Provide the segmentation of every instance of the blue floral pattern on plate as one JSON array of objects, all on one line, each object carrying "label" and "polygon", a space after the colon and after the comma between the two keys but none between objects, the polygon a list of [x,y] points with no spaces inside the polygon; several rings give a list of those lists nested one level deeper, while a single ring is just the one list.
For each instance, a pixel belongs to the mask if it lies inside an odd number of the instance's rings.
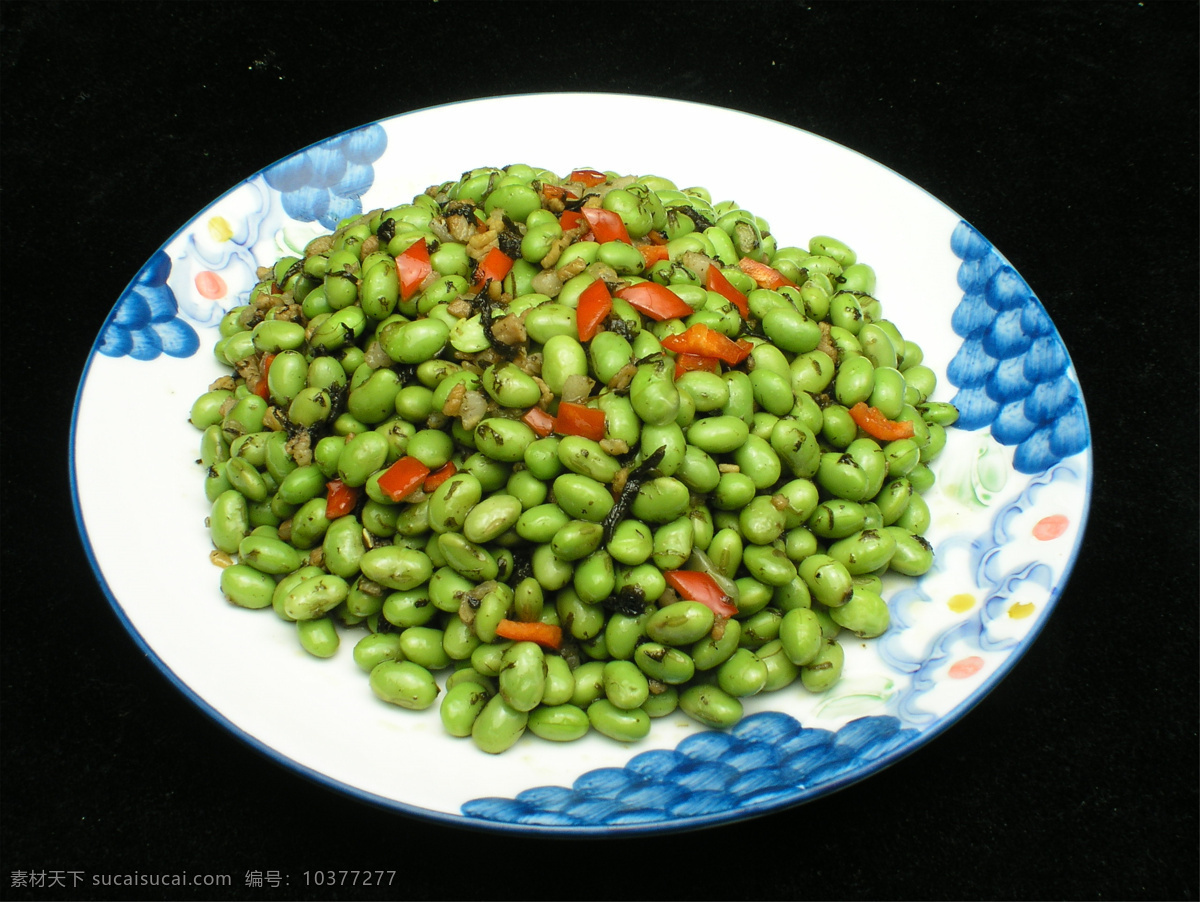
[{"label": "blue floral pattern on plate", "polygon": [[171,268],[171,259],[162,249],[151,257],[119,299],[97,343],[99,353],[111,357],[127,356],[142,361],[154,360],[163,354],[174,357],[189,357],[199,349],[199,338],[195,329],[179,316],[179,305],[167,281]]},{"label": "blue floral pattern on plate", "polygon": [[564,827],[630,826],[709,817],[734,812],[742,814],[796,800],[805,791],[864,771],[899,754],[919,737],[918,730],[901,726],[899,719],[889,716],[861,717],[837,731],[803,727],[795,718],[779,712],[764,712],[747,717],[727,732],[708,731],[691,735],[674,749],[653,750],[636,755],[622,768],[602,768],[582,774],[571,787],[543,786],[525,790],[512,799],[478,798],[463,805],[464,815],[501,823]]},{"label": "blue floral pattern on plate", "polygon": [[1021,473],[1034,474],[1087,448],[1090,437],[1079,387],[1069,372],[1069,356],[1047,312],[1027,284],[984,237],[963,221],[952,235],[951,248],[962,261],[957,280],[964,294],[951,319],[952,329],[965,340],[946,370],[949,380],[960,389],[952,401],[960,410],[959,428],[974,430],[990,426],[992,436],[1003,445],[1015,445],[1014,468]]}]

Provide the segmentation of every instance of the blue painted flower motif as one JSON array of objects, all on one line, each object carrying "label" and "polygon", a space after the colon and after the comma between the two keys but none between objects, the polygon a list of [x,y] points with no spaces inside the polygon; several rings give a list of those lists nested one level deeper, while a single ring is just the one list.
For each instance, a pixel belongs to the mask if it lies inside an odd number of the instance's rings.
[{"label": "blue painted flower motif", "polygon": [[952,400],[961,413],[957,426],[970,431],[990,427],[992,438],[1004,445],[1016,445],[1013,468],[1024,474],[1039,473],[1088,447],[1090,439],[1082,398],[1076,383],[1067,373],[1069,357],[1043,306],[1026,283],[975,229],[961,221],[951,237],[952,250],[961,260],[957,282],[965,293],[951,317],[951,327],[964,341],[947,368],[948,379],[960,390]]},{"label": "blue painted flower motif", "polygon": [[178,302],[167,282],[171,269],[171,259],[161,248],[145,264],[118,301],[97,342],[97,350],[106,356],[113,357],[129,356],[138,360],[152,360],[163,354],[179,358],[192,356],[199,349],[199,338],[195,330],[178,315]]},{"label": "blue painted flower motif", "polygon": [[546,826],[612,827],[727,814],[794,799],[797,794],[859,770],[873,762],[890,757],[918,738],[919,730],[903,727],[895,716],[874,716],[852,721],[836,732],[804,727],[791,716],[775,711],[748,716],[728,732],[708,731],[692,734],[673,749],[652,750],[635,756],[623,767],[595,769],[579,776],[571,787],[543,786],[525,790],[512,799],[486,798],[471,800],[461,807],[465,815],[492,822]]},{"label": "blue painted flower motif", "polygon": [[286,158],[264,171],[264,178],[270,187],[280,192],[283,209],[290,218],[303,222],[315,221],[332,230],[343,219],[360,214],[362,210],[361,197],[373,185],[374,171],[371,164],[382,156],[387,144],[386,132],[381,125],[374,124],[348,132]]}]

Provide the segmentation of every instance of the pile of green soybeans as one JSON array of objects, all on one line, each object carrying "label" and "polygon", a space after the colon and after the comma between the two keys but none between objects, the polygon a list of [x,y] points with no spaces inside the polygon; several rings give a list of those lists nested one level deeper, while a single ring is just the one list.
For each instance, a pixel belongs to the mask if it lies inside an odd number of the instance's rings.
[{"label": "pile of green soybeans", "polygon": [[262,268],[247,301],[224,316],[213,353],[230,370],[194,402],[212,538],[223,596],[242,609],[271,609],[318,659],[334,656],[343,636],[356,636],[352,657],[381,701],[417,711],[438,704],[445,731],[493,754],[509,749],[526,731],[552,742],[578,739],[592,730],[623,743],[645,738],[653,720],[679,710],[709,728],[729,728],[743,716],[743,699],[772,690],[825,692],[839,680],[845,659],[838,636],[876,637],[890,625],[882,574],[921,575],[932,565],[926,492],[957,410],[931,398],[937,381],[917,345],[882,316],[873,270],[837,239],[815,236],[806,247],[779,246],[767,222],[736,205],[661,178],[576,169],[566,177],[525,165],[471,170],[396,207],[350,218],[294,256]]}]

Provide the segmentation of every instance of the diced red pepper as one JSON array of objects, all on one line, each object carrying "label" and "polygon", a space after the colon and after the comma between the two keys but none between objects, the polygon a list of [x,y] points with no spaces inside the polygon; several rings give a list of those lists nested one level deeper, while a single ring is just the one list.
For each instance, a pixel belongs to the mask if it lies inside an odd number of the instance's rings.
[{"label": "diced red pepper", "polygon": [[530,426],[539,437],[549,436],[555,429],[555,418],[544,410],[538,407],[531,407],[520,419]]},{"label": "diced red pepper", "polygon": [[761,288],[776,289],[787,286],[796,287],[794,283],[773,268],[765,264],[747,257],[742,257],[738,264],[739,268],[753,279]]},{"label": "diced red pepper", "polygon": [[450,461],[435,471],[431,472],[429,476],[424,480],[423,487],[424,492],[429,493],[433,492],[437,487],[457,472],[457,468],[453,461]]},{"label": "diced red pepper", "polygon": [[849,413],[857,425],[873,438],[883,441],[893,441],[906,438],[911,438],[915,432],[913,424],[908,421],[896,421],[888,419],[878,408],[868,405],[864,402],[858,402],[850,408]]},{"label": "diced red pepper", "polygon": [[677,354],[675,361],[675,378],[677,379],[686,372],[693,371],[701,371],[713,373],[719,373],[720,362],[715,358],[702,356],[685,352]]},{"label": "diced red pepper", "polygon": [[571,191],[561,186],[540,182],[541,192],[545,197],[552,198],[560,198],[575,199],[577,196]]},{"label": "diced red pepper", "polygon": [[269,369],[276,355],[272,353],[263,354],[260,364],[260,374],[257,381],[254,385],[252,390],[256,395],[265,400],[269,400],[269,386],[268,381]]},{"label": "diced red pepper", "polygon": [[647,237],[653,245],[664,246],[669,242],[668,236],[660,230],[653,230],[648,233]]},{"label": "diced red pepper", "polygon": [[589,341],[596,333],[600,325],[612,310],[612,298],[603,280],[597,278],[578,297],[576,313],[577,328],[580,341]]},{"label": "diced red pepper", "polygon": [[548,648],[555,649],[560,648],[562,641],[562,631],[560,626],[537,621],[528,622],[503,619],[496,625],[495,632],[497,636],[514,641],[531,641]]},{"label": "diced red pepper", "polygon": [[329,521],[343,516],[353,511],[361,492],[361,488],[346,486],[341,480],[331,480],[326,483],[327,499],[325,516]]},{"label": "diced red pepper", "polygon": [[476,269],[475,280],[472,290],[477,291],[481,289],[490,281],[502,281],[514,265],[514,261],[496,247],[493,247],[479,264]]},{"label": "diced red pepper", "polygon": [[399,502],[423,486],[425,480],[430,474],[430,469],[419,460],[409,455],[396,460],[378,479],[379,490],[394,502]]},{"label": "diced red pepper", "polygon": [[728,618],[738,614],[738,608],[710,575],[700,571],[676,570],[663,573],[665,580],[681,598],[703,604],[711,609],[717,616]]},{"label": "diced red pepper", "polygon": [[421,238],[396,257],[397,271],[399,279],[401,300],[407,301],[417,292],[420,286],[430,274],[432,270],[426,239]]},{"label": "diced red pepper", "polygon": [[595,207],[583,207],[580,212],[590,226],[595,241],[602,243],[617,240],[632,245],[632,240],[620,215],[615,212]]},{"label": "diced red pepper", "polygon": [[669,259],[669,254],[666,246],[658,244],[647,244],[638,246],[638,249],[643,257],[646,269],[650,267],[655,263]]},{"label": "diced red pepper", "polygon": [[571,172],[567,181],[584,185],[590,187],[604,183],[608,179],[603,173],[593,169],[576,169]]},{"label": "diced red pepper", "polygon": [[677,295],[666,287],[655,282],[646,281],[622,288],[616,292],[616,296],[626,301],[638,311],[658,321],[662,321],[673,318],[689,316],[695,311]]},{"label": "diced red pepper", "polygon": [[565,232],[575,228],[586,221],[580,212],[573,210],[566,210],[560,215],[559,219],[560,225]]},{"label": "diced red pepper", "polygon": [[716,263],[709,265],[706,276],[706,289],[718,293],[737,308],[743,319],[749,318],[750,313],[746,296],[729,282]]},{"label": "diced red pepper", "polygon": [[561,435],[575,435],[601,442],[605,435],[606,418],[603,411],[576,403],[564,401],[560,403],[554,422],[554,431]]},{"label": "diced red pepper", "polygon": [[701,323],[697,323],[680,334],[667,336],[661,340],[662,347],[677,354],[690,354],[717,359],[732,366],[742,362],[748,355],[752,346],[748,341],[735,342],[719,332]]}]

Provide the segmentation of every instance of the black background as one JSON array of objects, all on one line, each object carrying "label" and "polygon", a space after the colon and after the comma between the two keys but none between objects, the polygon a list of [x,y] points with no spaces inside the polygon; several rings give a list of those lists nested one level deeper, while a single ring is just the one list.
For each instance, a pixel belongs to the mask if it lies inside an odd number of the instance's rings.
[{"label": "black background", "polygon": [[[644,3],[3,3],[3,83],[3,531],[3,775],[0,895],[14,899],[154,897],[147,889],[11,889],[12,870],[232,874],[232,890],[179,888],[164,898],[1183,898],[1197,898],[1197,318],[1197,5],[1193,3]],[[796,810],[691,834],[574,843],[469,832],[372,809],[293,776],[230,736],[171,687],[120,626],[89,570],[71,515],[67,451],[73,396],[92,343],[114,301],[143,262],[185,221],[234,183],[305,145],[376,119],[449,101],[560,89],[650,94],[731,107],[806,128],[863,153],[913,180],[978,227],[1015,265],[1049,309],[1075,362],[1089,407],[1095,455],[1094,505],[1076,572],[1040,638],[1007,679],[967,717],[925,748],[873,778]],[[388,891],[303,887],[303,870],[393,868],[402,874]],[[589,152],[629,128],[565,121]],[[291,883],[278,890],[245,887],[246,870],[279,870]]]}]

